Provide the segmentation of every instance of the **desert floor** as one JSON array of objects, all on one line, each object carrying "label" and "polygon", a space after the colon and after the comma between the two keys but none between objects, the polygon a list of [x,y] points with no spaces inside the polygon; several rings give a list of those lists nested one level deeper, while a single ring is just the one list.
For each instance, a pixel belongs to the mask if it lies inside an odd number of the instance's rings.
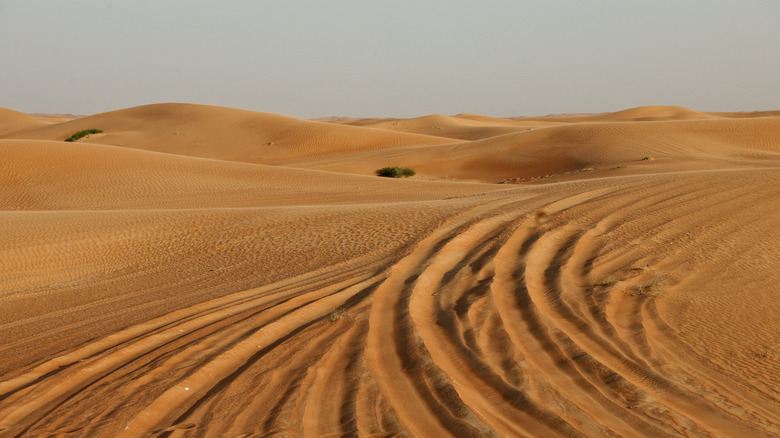
[{"label": "desert floor", "polygon": [[[780,112],[706,113],[678,107],[643,107],[602,115],[505,119],[466,114],[405,119],[333,119],[310,121],[264,113],[189,104],[154,104],[78,118],[36,116],[0,108],[0,436],[407,436],[674,436],[777,437],[780,429]],[[377,178],[375,169],[396,165],[415,169],[418,175],[407,179]],[[73,142],[62,141],[75,132],[93,127],[105,131]]]}]

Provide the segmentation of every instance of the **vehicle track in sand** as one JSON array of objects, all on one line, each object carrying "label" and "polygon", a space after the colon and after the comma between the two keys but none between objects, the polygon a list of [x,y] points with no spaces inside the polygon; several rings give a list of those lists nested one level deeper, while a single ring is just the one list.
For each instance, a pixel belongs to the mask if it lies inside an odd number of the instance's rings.
[{"label": "vehicle track in sand", "polygon": [[[770,202],[780,197],[780,170],[767,169],[733,172],[697,172],[566,183],[453,199],[453,213],[389,268],[373,259],[352,261],[190,306],[100,338],[25,370],[0,383],[0,436],[239,436],[281,434],[296,436],[393,435],[436,436],[777,436],[780,432],[780,412],[774,400],[780,381],[765,378],[774,365],[740,379],[739,367],[753,364],[730,357],[731,339],[712,339],[705,355],[668,303],[684,301],[692,278],[705,287],[718,281],[717,273],[707,270],[706,258],[726,258],[730,251],[745,251],[780,222]],[[731,296],[723,292],[698,306],[720,309]],[[721,327],[744,330],[739,321],[720,321]],[[761,268],[778,265],[770,258]]]}]

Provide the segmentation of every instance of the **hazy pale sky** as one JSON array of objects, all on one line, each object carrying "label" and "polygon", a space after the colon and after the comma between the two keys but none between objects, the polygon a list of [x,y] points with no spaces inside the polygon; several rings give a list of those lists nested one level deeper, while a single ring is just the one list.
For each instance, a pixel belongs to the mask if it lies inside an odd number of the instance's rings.
[{"label": "hazy pale sky", "polygon": [[325,116],[410,117],[431,114],[476,113],[495,116],[541,115],[551,113],[612,111],[645,105],[678,105],[705,111],[780,110],[780,0],[535,0],[413,0],[274,0],[237,1],[171,0],[0,0],[0,106],[25,112],[90,114],[158,102],[191,102],[270,112],[305,118]]}]

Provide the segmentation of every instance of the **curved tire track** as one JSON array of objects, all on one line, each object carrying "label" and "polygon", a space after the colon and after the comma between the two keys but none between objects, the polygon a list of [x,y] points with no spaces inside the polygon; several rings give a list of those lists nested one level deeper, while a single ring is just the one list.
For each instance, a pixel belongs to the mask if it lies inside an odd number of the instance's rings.
[{"label": "curved tire track", "polygon": [[[659,177],[650,177],[512,190],[461,202],[453,215],[390,267],[349,263],[193,306],[124,330],[17,373],[0,383],[0,435],[33,436],[42,434],[124,436],[179,434],[229,435],[286,433],[298,436],[386,435],[443,436],[772,436],[780,433],[780,417],[769,393],[748,382],[733,386],[702,370],[719,370],[715,362],[697,355],[665,320],[657,302],[677,290],[683,271],[676,270],[692,237],[678,231],[706,226],[713,218],[700,214],[703,204],[721,202],[727,213],[744,208],[742,197],[754,196],[743,186],[713,187],[700,183],[687,185]],[[671,219],[665,212],[672,204],[677,210]]]}]

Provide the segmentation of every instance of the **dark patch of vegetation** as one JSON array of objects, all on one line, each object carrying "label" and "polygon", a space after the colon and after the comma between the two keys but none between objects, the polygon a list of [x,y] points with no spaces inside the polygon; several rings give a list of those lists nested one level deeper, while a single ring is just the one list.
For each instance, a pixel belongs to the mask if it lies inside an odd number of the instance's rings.
[{"label": "dark patch of vegetation", "polygon": [[614,274],[604,279],[599,283],[598,284],[602,286],[611,286],[617,283],[617,281],[614,275]]},{"label": "dark patch of vegetation", "polygon": [[661,294],[662,282],[662,276],[658,273],[651,281],[643,283],[636,285],[630,295],[635,296],[651,295],[657,296]]},{"label": "dark patch of vegetation", "polygon": [[412,169],[408,168],[402,168],[397,166],[395,167],[387,167],[379,169],[375,172],[378,176],[395,178],[408,177],[415,175],[416,172]]},{"label": "dark patch of vegetation", "polygon": [[88,135],[93,134],[99,133],[103,133],[103,131],[99,129],[89,129],[81,131],[75,133],[66,139],[64,140],[67,142],[74,142],[79,139]]}]

